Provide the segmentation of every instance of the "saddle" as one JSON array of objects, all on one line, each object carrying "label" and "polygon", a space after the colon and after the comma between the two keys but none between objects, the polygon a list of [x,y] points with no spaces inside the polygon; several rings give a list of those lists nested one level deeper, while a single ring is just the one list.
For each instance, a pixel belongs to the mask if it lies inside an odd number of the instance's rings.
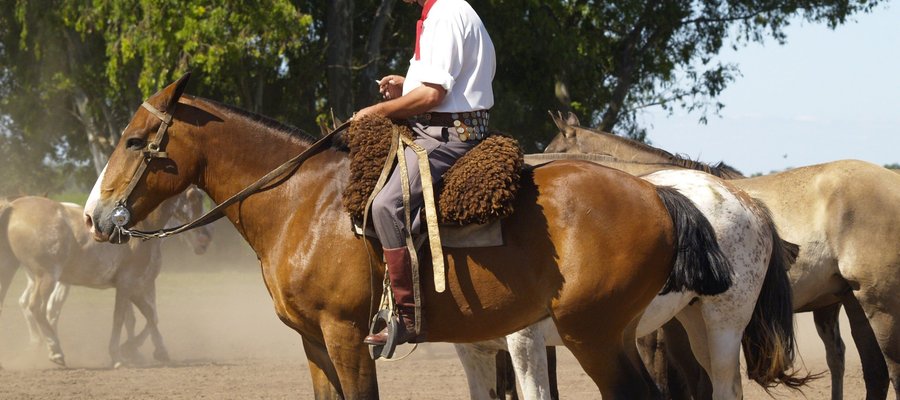
[{"label": "saddle", "polygon": [[[442,245],[449,248],[473,247],[503,246],[500,219],[512,214],[515,195],[518,189],[521,171],[524,165],[523,153],[514,138],[496,134],[487,138],[458,160],[443,176],[443,183],[435,202]],[[396,131],[407,140],[412,140],[412,131],[406,122],[395,122],[376,114],[352,122],[344,138],[350,150],[350,180],[343,194],[343,206],[355,221],[362,221],[367,205],[367,201],[375,188],[391,151],[392,131]],[[364,229],[356,224],[356,233],[375,237],[369,226]]]}]

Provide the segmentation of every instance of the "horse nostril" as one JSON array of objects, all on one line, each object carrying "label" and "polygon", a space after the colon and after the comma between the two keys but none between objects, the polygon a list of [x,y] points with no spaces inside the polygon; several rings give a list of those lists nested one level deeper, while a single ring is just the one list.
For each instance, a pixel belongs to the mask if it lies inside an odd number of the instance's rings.
[{"label": "horse nostril", "polygon": [[90,230],[93,228],[93,221],[91,216],[86,214],[84,216],[84,222],[87,229]]}]

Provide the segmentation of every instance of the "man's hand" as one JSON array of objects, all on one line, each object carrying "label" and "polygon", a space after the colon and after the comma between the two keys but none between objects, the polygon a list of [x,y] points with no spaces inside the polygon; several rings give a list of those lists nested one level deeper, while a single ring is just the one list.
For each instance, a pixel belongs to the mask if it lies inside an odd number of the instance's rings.
[{"label": "man's hand", "polygon": [[378,81],[379,87],[379,91],[382,95],[384,99],[388,100],[395,99],[401,96],[403,91],[403,84],[405,80],[404,76],[392,75],[388,75]]}]

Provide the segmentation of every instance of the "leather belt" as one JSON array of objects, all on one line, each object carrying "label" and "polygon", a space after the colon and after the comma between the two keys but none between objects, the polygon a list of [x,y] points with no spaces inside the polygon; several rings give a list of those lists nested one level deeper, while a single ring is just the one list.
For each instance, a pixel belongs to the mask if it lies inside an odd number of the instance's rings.
[{"label": "leather belt", "polygon": [[421,114],[413,117],[412,120],[430,126],[443,126],[448,127],[448,132],[457,134],[461,141],[482,140],[489,135],[489,124],[490,114],[488,110],[452,113],[434,112]]}]

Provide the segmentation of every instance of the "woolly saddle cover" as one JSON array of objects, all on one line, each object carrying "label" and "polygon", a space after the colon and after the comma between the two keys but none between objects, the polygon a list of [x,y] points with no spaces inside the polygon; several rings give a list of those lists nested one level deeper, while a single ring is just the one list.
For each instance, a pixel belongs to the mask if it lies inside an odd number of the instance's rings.
[{"label": "woolly saddle cover", "polygon": [[[445,173],[442,188],[436,188],[438,215],[440,224],[466,225],[473,223],[483,224],[493,220],[511,215],[513,211],[513,202],[519,187],[519,181],[524,162],[523,154],[514,138],[495,134],[484,140],[462,157]],[[349,130],[344,134],[345,140],[350,149],[350,180],[343,194],[343,206],[356,219],[362,219],[368,197],[373,191],[388,155],[392,129],[396,126],[404,136],[411,137],[413,131],[404,123],[396,123],[382,116],[372,115],[351,122]]]}]

